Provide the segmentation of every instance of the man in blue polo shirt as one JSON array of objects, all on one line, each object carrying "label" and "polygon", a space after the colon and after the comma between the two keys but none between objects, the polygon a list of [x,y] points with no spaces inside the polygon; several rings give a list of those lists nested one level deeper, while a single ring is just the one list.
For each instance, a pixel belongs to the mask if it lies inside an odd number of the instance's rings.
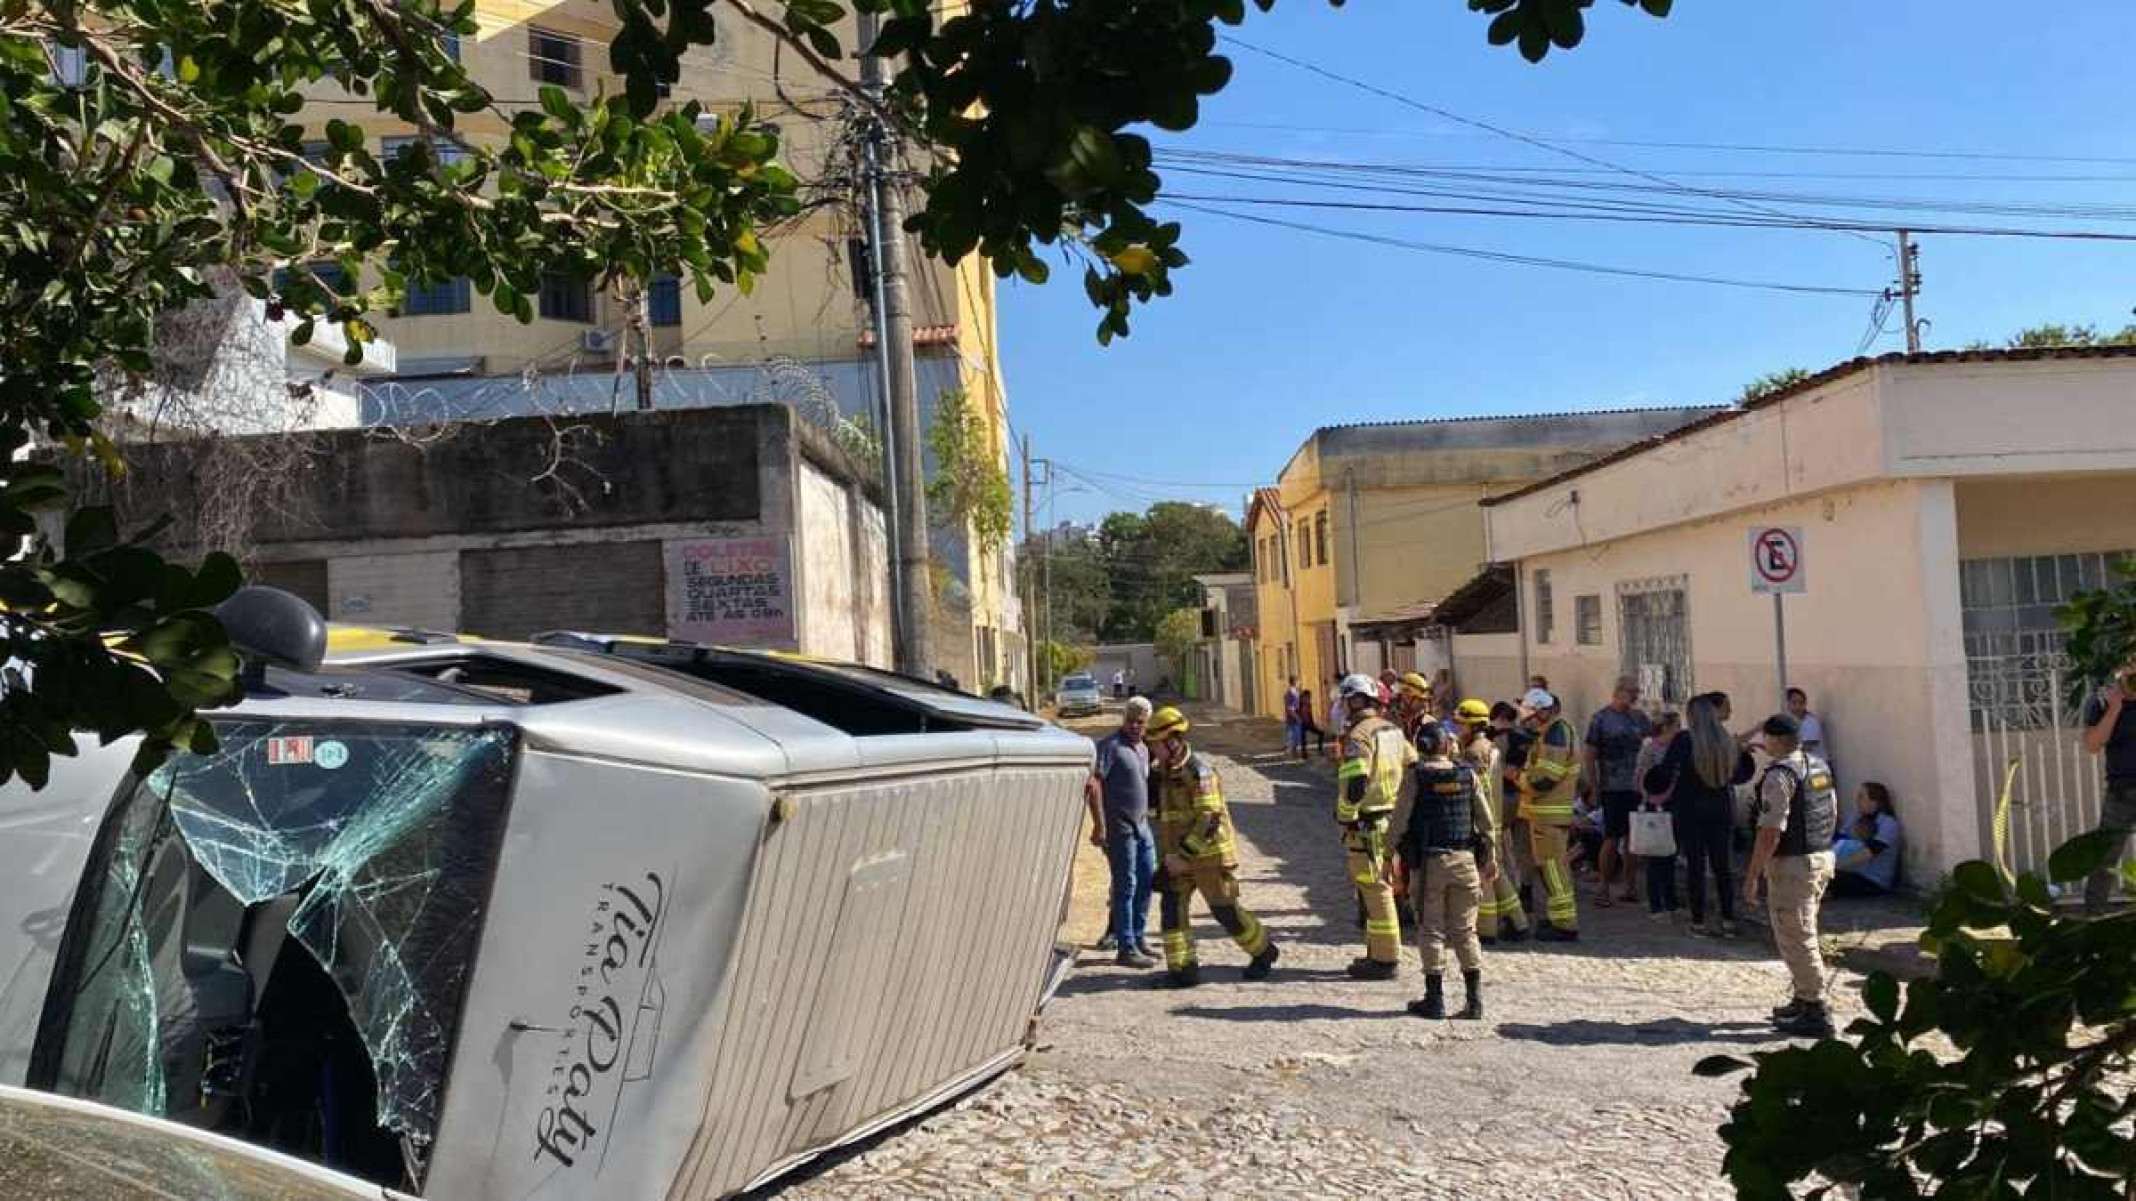
[{"label": "man in blue polo shirt", "polygon": [[1106,850],[1111,876],[1109,929],[1100,949],[1113,949],[1120,965],[1147,969],[1158,963],[1145,941],[1156,861],[1155,839],[1149,824],[1149,750],[1142,736],[1151,711],[1150,701],[1139,696],[1128,699],[1120,728],[1097,742],[1093,774],[1086,783],[1086,800],[1092,820],[1092,843]]}]

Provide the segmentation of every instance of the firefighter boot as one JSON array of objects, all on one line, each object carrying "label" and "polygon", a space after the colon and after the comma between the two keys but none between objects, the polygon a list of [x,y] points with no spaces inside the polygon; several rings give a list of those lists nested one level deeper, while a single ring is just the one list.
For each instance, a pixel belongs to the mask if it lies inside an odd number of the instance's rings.
[{"label": "firefighter boot", "polygon": [[1170,989],[1186,989],[1198,986],[1201,981],[1199,963],[1190,963],[1183,967],[1168,969],[1163,975],[1156,978],[1154,984],[1157,988]]},{"label": "firefighter boot", "polygon": [[1446,1017],[1443,989],[1443,974],[1430,973],[1425,976],[1426,988],[1425,996],[1408,1004],[1408,1012],[1426,1019],[1438,1020]]},{"label": "firefighter boot", "polygon": [[1352,961],[1347,970],[1348,975],[1352,978],[1362,980],[1390,980],[1397,977],[1399,970],[1399,961],[1385,961],[1375,960],[1368,957],[1361,957]]},{"label": "firefighter boot", "polygon": [[1464,1020],[1480,1020],[1483,1016],[1483,1006],[1481,996],[1480,969],[1465,969],[1462,974],[1465,991],[1465,1005],[1454,1017]]},{"label": "firefighter boot", "polygon": [[1276,945],[1271,941],[1262,951],[1254,956],[1243,971],[1243,978],[1250,981],[1265,980],[1271,973],[1280,953]]}]

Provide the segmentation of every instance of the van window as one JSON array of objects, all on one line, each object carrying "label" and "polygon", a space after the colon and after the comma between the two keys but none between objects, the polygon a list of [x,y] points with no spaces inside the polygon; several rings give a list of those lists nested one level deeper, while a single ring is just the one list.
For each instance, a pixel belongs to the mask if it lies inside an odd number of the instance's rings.
[{"label": "van window", "polygon": [[[325,1160],[385,1185],[417,1192],[400,1148],[434,1141],[455,1030],[507,813],[516,736],[506,728],[245,720],[216,722],[219,751],[177,756],[133,787],[108,818],[66,938],[30,1076],[32,1084]],[[305,1123],[304,1113],[339,1114],[330,1132]]]}]

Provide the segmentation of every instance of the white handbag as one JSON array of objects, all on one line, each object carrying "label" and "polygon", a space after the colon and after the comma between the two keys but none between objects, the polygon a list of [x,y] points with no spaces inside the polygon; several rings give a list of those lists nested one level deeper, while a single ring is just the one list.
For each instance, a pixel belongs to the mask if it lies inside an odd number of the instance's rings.
[{"label": "white handbag", "polygon": [[1667,812],[1642,808],[1634,811],[1630,816],[1629,849],[1631,854],[1645,858],[1668,858],[1678,853],[1671,816]]}]

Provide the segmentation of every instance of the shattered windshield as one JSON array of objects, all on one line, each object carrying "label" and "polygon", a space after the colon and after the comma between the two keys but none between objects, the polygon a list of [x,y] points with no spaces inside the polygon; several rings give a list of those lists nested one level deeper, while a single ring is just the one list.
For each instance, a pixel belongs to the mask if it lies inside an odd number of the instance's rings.
[{"label": "shattered windshield", "polygon": [[90,927],[69,935],[82,949],[54,1083],[59,1090],[263,1142],[393,1182],[416,1173],[404,1165],[434,1137],[453,1034],[503,831],[514,743],[509,729],[250,721],[217,723],[222,749],[208,756],[178,756],[139,784],[112,823]]}]

